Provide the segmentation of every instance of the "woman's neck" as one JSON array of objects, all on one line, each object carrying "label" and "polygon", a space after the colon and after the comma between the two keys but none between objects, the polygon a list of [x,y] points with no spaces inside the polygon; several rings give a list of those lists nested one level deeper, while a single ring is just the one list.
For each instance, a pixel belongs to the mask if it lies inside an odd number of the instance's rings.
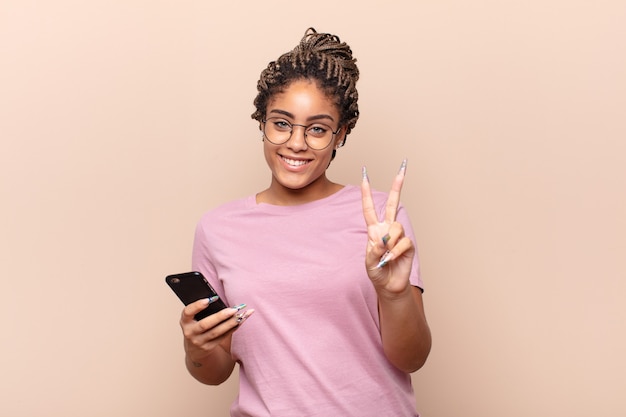
[{"label": "woman's neck", "polygon": [[263,203],[281,206],[290,206],[304,204],[325,198],[341,190],[344,186],[340,184],[334,183],[329,180],[325,177],[323,177],[303,188],[299,189],[290,189],[280,184],[273,178],[269,188],[260,192],[256,196],[256,200],[257,204]]}]

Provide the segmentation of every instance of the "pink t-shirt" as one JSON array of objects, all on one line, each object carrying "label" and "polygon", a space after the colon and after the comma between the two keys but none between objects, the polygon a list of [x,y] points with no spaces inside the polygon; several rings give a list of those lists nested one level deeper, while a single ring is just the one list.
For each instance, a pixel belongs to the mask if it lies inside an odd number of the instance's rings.
[{"label": "pink t-shirt", "polygon": [[[231,353],[240,366],[240,393],[231,408],[231,416],[277,417],[310,416],[339,416],[380,417],[417,416],[410,376],[394,367],[385,357],[382,347],[376,294],[365,271],[364,262],[367,234],[362,212],[360,187],[350,185],[324,199],[297,206],[276,206],[256,203],[255,196],[231,202],[206,213],[198,224],[193,251],[193,269],[201,271],[228,305],[243,303],[257,311],[233,336]],[[415,242],[412,229],[405,210],[401,207],[396,218],[404,225],[406,234]],[[423,289],[416,258],[410,278],[412,284]],[[382,216],[387,194],[374,191],[374,201]]]}]

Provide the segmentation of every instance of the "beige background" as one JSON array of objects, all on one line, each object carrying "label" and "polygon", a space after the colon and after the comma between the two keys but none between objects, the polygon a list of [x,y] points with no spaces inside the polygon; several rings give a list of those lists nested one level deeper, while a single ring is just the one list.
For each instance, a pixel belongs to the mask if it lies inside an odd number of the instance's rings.
[{"label": "beige background", "polygon": [[333,180],[357,184],[364,163],[376,188],[386,189],[403,156],[409,157],[408,177],[403,196],[417,232],[426,290],[425,300],[435,342],[428,364],[413,376],[420,410],[426,417],[609,416],[625,415],[626,359],[625,257],[626,241],[626,4],[622,1],[358,1],[276,2],[4,0],[0,5],[0,241],[1,277],[0,416],[225,416],[236,391],[236,377],[219,387],[204,387],[190,378],[184,369],[178,317],[181,306],[163,282],[164,275],[189,269],[193,228],[201,213],[214,205],[261,190],[269,181],[256,125],[250,118],[257,77],[268,61],[295,45],[308,25],[336,33],[351,44],[363,71],[360,86],[362,118],[329,171]]}]

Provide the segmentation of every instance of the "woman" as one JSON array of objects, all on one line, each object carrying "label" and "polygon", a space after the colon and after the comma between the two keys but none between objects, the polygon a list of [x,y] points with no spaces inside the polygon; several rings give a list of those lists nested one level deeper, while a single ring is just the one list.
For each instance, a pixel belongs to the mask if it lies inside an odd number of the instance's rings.
[{"label": "woman", "polygon": [[[371,191],[365,168],[361,187],[339,185],[327,179],[326,170],[358,119],[356,82],[360,76],[349,46],[335,36],[308,29],[298,46],[267,66],[260,76],[253,118],[260,122],[265,158],[273,176],[268,188],[252,196],[226,204],[205,214],[197,226],[193,252],[193,268],[203,273],[228,305],[244,303],[255,309],[229,308],[197,322],[193,318],[210,300],[201,300],[184,308],[180,322],[184,335],[187,368],[195,378],[212,386],[224,382],[239,363],[241,390],[231,409],[231,416],[417,416],[410,375],[424,364],[432,343],[424,312],[418,267],[409,218],[398,202],[407,163],[403,162],[389,194]],[[242,325],[255,312],[254,319]]]}]

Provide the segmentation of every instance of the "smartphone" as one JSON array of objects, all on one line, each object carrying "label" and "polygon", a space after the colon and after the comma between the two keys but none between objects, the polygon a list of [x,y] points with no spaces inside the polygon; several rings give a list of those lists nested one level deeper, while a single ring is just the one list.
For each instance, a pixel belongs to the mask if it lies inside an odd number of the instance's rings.
[{"label": "smartphone", "polygon": [[[218,295],[201,273],[196,271],[188,272],[170,275],[166,276],[166,282],[182,302],[187,305],[201,299],[213,297]],[[204,310],[195,315],[194,318],[198,321],[227,307],[221,298],[209,304]]]}]

